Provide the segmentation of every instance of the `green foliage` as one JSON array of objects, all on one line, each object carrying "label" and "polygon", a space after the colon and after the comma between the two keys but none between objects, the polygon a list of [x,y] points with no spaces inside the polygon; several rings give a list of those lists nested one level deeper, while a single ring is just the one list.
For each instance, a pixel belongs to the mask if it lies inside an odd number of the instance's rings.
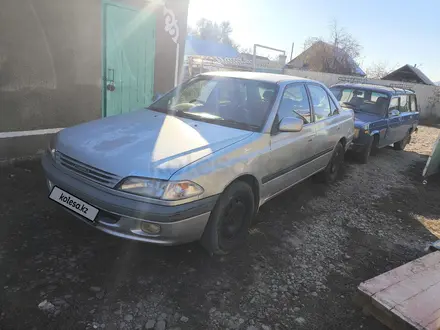
[{"label": "green foliage", "polygon": [[231,34],[233,30],[229,21],[224,21],[219,24],[205,18],[202,18],[197,22],[195,27],[188,27],[189,34],[197,37],[204,40],[209,40],[228,45],[238,49],[238,45],[231,39]]}]

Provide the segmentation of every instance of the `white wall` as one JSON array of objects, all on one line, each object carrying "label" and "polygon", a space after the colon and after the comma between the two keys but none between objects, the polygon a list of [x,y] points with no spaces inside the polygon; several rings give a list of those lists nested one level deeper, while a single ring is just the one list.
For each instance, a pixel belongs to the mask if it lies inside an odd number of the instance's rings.
[{"label": "white wall", "polygon": [[406,83],[386,80],[368,79],[359,77],[326,73],[300,70],[290,69],[285,69],[283,74],[294,76],[302,77],[319,81],[329,87],[334,84],[342,82],[365,83],[405,88],[414,90],[416,92],[417,98],[421,111],[421,118],[434,121],[440,120],[440,86],[432,86],[420,84]]}]

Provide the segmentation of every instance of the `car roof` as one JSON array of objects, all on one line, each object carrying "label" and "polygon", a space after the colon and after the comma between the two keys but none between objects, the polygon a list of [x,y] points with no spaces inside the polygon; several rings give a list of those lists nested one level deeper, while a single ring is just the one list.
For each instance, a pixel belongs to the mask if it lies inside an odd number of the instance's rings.
[{"label": "car roof", "polygon": [[300,77],[286,75],[280,74],[269,73],[259,72],[235,71],[219,71],[215,72],[211,72],[203,73],[202,75],[225,77],[244,79],[254,80],[275,83],[288,82],[286,83],[295,82],[313,82],[313,80],[308,79]]},{"label": "car roof", "polygon": [[334,85],[331,87],[346,87],[360,89],[375,91],[385,93],[391,95],[411,94],[415,94],[415,92],[411,90],[380,85],[371,84],[349,83],[341,83],[339,84]]}]

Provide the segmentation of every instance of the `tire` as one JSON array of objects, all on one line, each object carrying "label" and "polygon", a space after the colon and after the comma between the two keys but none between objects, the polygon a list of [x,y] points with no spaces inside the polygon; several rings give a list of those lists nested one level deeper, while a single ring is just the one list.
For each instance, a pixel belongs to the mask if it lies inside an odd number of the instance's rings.
[{"label": "tire", "polygon": [[329,184],[335,182],[338,176],[340,170],[344,161],[344,153],[345,151],[343,145],[339,142],[336,146],[334,150],[330,160],[326,167],[317,177],[319,181]]},{"label": "tire", "polygon": [[372,156],[376,156],[378,154],[379,150],[378,146],[379,142],[379,137],[378,135],[374,135],[373,138],[373,143],[371,147],[370,155]]},{"label": "tire", "polygon": [[248,232],[248,230],[255,213],[255,201],[252,189],[247,183],[240,181],[236,181],[226,188],[220,197],[211,213],[209,220],[201,239],[202,246],[210,253],[216,255],[224,255],[229,253],[245,242]]},{"label": "tire", "polygon": [[411,135],[409,131],[402,140],[395,143],[394,142],[393,148],[396,150],[404,150],[406,146],[410,143],[411,139]]},{"label": "tire", "polygon": [[369,141],[367,145],[365,145],[363,149],[358,153],[357,157],[360,163],[364,164],[368,163],[368,162],[370,155],[376,155],[378,150],[378,138],[374,137],[372,137]]}]

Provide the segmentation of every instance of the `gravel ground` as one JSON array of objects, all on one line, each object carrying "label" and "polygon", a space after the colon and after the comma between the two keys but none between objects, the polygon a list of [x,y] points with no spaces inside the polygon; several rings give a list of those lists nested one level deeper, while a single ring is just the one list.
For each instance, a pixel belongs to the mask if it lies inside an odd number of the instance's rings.
[{"label": "gravel ground", "polygon": [[48,200],[43,175],[38,162],[25,162],[0,169],[0,329],[243,329],[247,330],[270,329],[386,329],[373,318],[365,316],[354,302],[357,286],[361,282],[423,255],[427,244],[440,237],[440,179],[433,177],[427,185],[422,185],[421,172],[440,129],[422,127],[406,150],[401,152],[388,148],[382,150],[366,165],[357,164],[349,155],[341,180],[329,187],[306,181],[263,206],[245,247],[226,257],[210,257],[196,244],[165,248],[113,238],[78,221]]}]

